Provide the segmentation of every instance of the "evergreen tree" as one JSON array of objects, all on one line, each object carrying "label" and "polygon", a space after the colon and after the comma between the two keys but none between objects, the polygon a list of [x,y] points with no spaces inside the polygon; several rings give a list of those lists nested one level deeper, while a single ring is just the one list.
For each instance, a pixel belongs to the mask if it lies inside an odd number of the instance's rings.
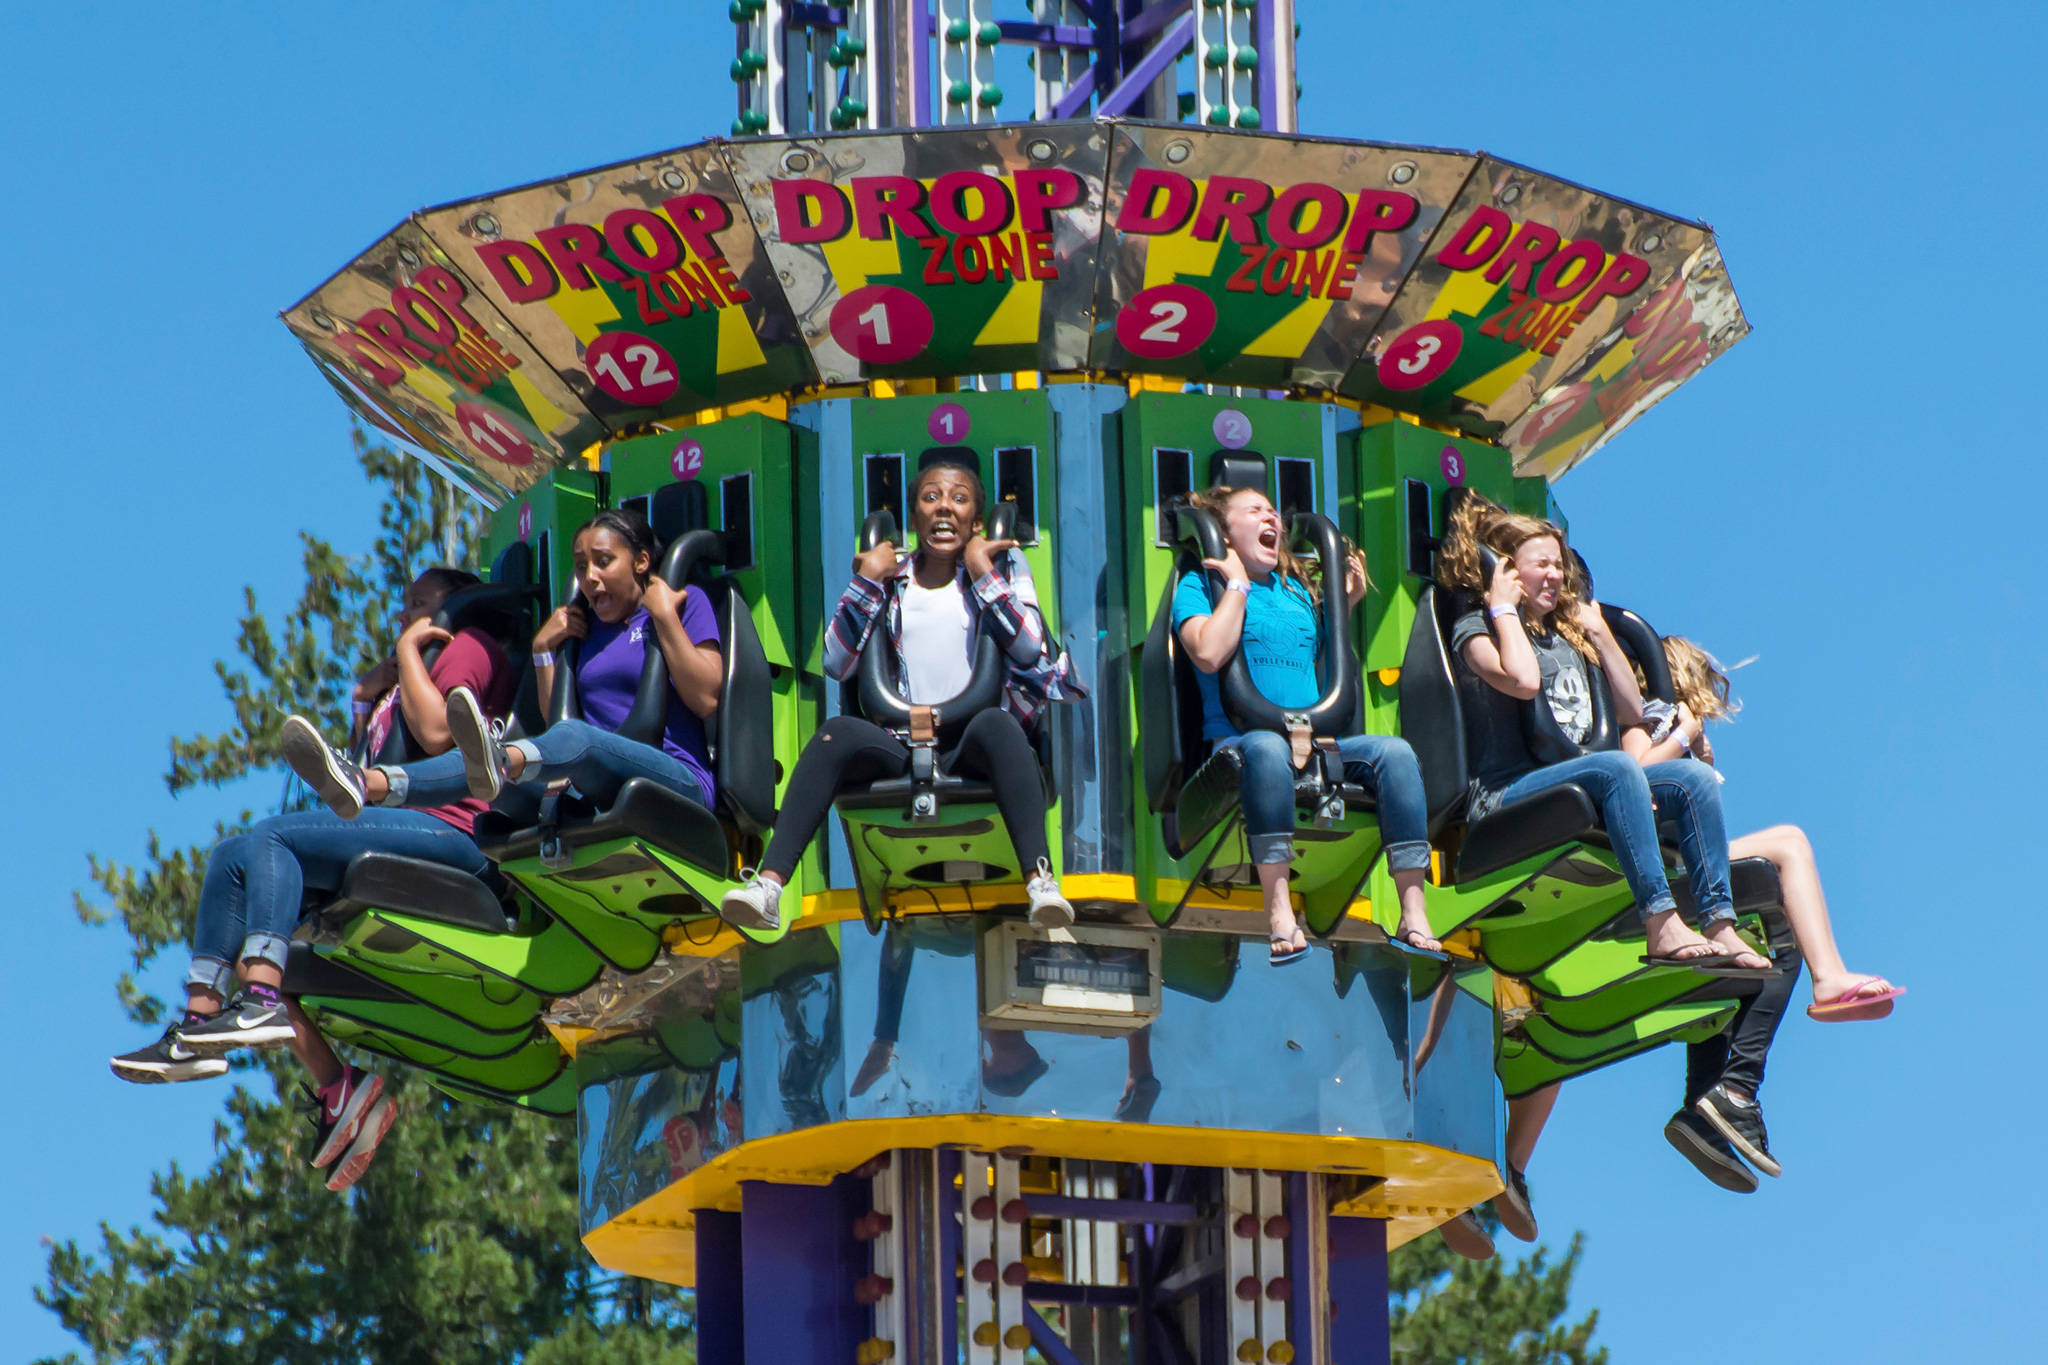
[{"label": "evergreen tree", "polygon": [[[1572,1282],[1582,1250],[1582,1237],[1576,1233],[1564,1257],[1553,1265],[1544,1246],[1521,1260],[1467,1261],[1450,1250],[1438,1235],[1425,1236],[1392,1252],[1389,1265],[1392,1359],[1398,1365],[1605,1365],[1607,1349],[1590,1344],[1598,1319],[1597,1309],[1575,1324],[1564,1324]],[[1480,1214],[1499,1241],[1498,1225],[1487,1208]]]},{"label": "evergreen tree", "polygon": [[[174,1167],[153,1179],[154,1229],[121,1231],[104,1225],[96,1251],[68,1242],[53,1248],[38,1299],[80,1337],[95,1361],[432,1365],[519,1361],[532,1365],[692,1365],[687,1291],[608,1274],[592,1262],[578,1240],[574,1125],[518,1112],[449,1101],[400,1067],[379,1065],[403,1112],[370,1171],[347,1195],[330,1195],[309,1163],[312,1129],[292,1104],[301,1077],[291,1060],[242,1061],[215,1133],[213,1165],[194,1177]],[[174,795],[199,785],[220,786],[275,769],[281,719],[296,710],[333,734],[346,733],[354,679],[391,651],[396,604],[414,573],[433,562],[464,562],[480,527],[476,512],[419,464],[355,434],[356,453],[365,475],[385,492],[380,535],[368,556],[350,559],[315,537],[304,537],[305,584],[296,607],[275,627],[247,591],[235,658],[215,665],[234,720],[223,732],[173,739],[167,784]],[[93,858],[95,898],[77,897],[79,915],[90,924],[117,916],[132,940],[134,970],[189,941],[208,848],[167,849],[153,833],[140,867]],[[123,1008],[139,1024],[161,1023],[168,1005],[141,990],[131,970],[118,983]]]}]

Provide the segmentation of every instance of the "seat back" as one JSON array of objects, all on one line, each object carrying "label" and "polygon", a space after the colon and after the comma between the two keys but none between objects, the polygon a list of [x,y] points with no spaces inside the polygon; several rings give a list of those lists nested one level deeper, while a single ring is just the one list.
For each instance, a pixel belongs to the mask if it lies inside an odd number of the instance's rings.
[{"label": "seat back", "polygon": [[739,829],[748,834],[760,834],[772,825],[775,814],[774,698],[769,666],[750,608],[733,580],[720,576],[710,586],[719,622],[723,665],[718,708],[708,726],[720,805]]},{"label": "seat back", "polygon": [[1150,811],[1171,814],[1178,804],[1182,783],[1203,752],[1201,701],[1192,663],[1186,659],[1172,621],[1173,598],[1180,574],[1200,567],[1193,553],[1183,552],[1163,591],[1139,657],[1139,738],[1146,797]]},{"label": "seat back", "polygon": [[[887,631],[879,621],[864,645],[850,697],[854,705],[846,709],[890,730],[907,730],[911,725],[913,705],[896,684],[893,650]],[[1008,660],[990,631],[980,634],[969,682],[959,695],[933,705],[940,718],[939,743],[948,747],[977,713],[1002,704],[1008,673]],[[893,516],[883,510],[869,516],[861,531],[861,549],[866,550],[886,539],[898,544]],[[991,540],[1017,538],[1016,506],[1006,503],[993,508],[987,519],[986,535]]]},{"label": "seat back", "polygon": [[[517,541],[502,552],[492,570],[491,581],[450,593],[433,616],[435,626],[453,633],[468,629],[479,629],[496,639],[519,680],[515,687],[515,700],[521,689],[532,695],[530,648],[538,591],[532,581],[534,558],[530,547]],[[372,761],[386,766],[414,762],[427,756],[410,734],[401,707],[392,708],[390,732]],[[436,643],[422,652],[423,662],[431,669],[443,649]]]},{"label": "seat back", "polygon": [[[1344,554],[1341,535],[1327,518],[1315,513],[1300,513],[1292,520],[1291,537],[1313,549],[1325,567],[1326,587],[1319,609],[1317,677],[1323,691],[1317,701],[1302,714],[1318,737],[1344,737],[1361,729],[1361,673],[1351,636],[1351,614],[1342,589]],[[1264,696],[1251,679],[1241,650],[1234,653],[1218,675],[1219,693],[1226,714],[1240,730],[1263,729],[1286,733],[1290,714]],[[1178,532],[1200,560],[1220,560],[1227,546],[1219,522],[1206,511],[1184,505],[1176,510]],[[1208,570],[1210,597],[1213,604],[1225,589],[1221,573]]]},{"label": "seat back", "polygon": [[1469,674],[1455,665],[1448,646],[1453,593],[1427,580],[1421,587],[1400,670],[1399,714],[1402,735],[1416,755],[1423,779],[1425,802],[1432,833],[1456,818],[1462,811],[1469,785],[1469,751],[1459,694]]}]

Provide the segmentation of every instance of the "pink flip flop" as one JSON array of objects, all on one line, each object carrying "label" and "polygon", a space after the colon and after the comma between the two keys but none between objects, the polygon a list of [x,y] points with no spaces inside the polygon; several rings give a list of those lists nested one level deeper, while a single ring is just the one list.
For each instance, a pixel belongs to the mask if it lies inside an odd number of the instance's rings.
[{"label": "pink flip flop", "polygon": [[1843,995],[1829,1002],[1812,1004],[1806,1011],[1809,1017],[1819,1022],[1852,1022],[1882,1019],[1892,1014],[1894,1001],[1906,993],[1906,989],[1897,987],[1879,988],[1883,978],[1873,978],[1858,983]]}]

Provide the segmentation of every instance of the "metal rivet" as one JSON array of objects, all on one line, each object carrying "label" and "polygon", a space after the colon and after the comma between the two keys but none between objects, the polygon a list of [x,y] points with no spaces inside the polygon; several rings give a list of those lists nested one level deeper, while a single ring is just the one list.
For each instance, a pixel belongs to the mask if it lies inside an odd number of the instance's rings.
[{"label": "metal rivet", "polygon": [[1515,202],[1521,197],[1522,189],[1519,183],[1510,182],[1498,193],[1498,201],[1504,204],[1511,204]]},{"label": "metal rivet", "polygon": [[1655,252],[1662,244],[1662,238],[1660,233],[1654,230],[1644,232],[1639,241],[1640,249],[1646,252]]},{"label": "metal rivet", "polygon": [[1396,162],[1390,169],[1388,175],[1389,182],[1396,184],[1406,184],[1413,180],[1417,172],[1417,165],[1411,161]]},{"label": "metal rivet", "polygon": [[1027,145],[1027,153],[1031,159],[1042,162],[1050,160],[1055,154],[1055,146],[1047,139],[1035,139]]},{"label": "metal rivet", "polygon": [[1175,140],[1167,145],[1164,151],[1164,159],[1170,163],[1178,164],[1186,161],[1191,153],[1191,146],[1186,140]]},{"label": "metal rivet", "polygon": [[801,149],[797,149],[786,153],[782,160],[782,165],[784,169],[792,173],[800,174],[808,170],[811,164],[811,158],[809,153]]},{"label": "metal rivet", "polygon": [[682,171],[670,166],[662,171],[660,177],[661,183],[670,190],[681,190],[688,184],[688,178]]},{"label": "metal rivet", "polygon": [[320,310],[314,310],[309,313],[310,320],[317,326],[325,330],[332,331],[336,329],[336,325],[332,317]]},{"label": "metal rivet", "polygon": [[409,246],[401,245],[397,251],[398,258],[405,267],[411,270],[417,270],[422,263],[422,259],[416,250]]},{"label": "metal rivet", "polygon": [[499,221],[490,212],[478,212],[470,221],[470,227],[475,234],[486,237],[496,237],[501,231]]}]

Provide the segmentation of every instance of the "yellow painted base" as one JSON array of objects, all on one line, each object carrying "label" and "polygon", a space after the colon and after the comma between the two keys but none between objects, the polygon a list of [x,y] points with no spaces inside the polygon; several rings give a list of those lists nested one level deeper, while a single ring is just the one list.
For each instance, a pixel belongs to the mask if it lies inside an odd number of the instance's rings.
[{"label": "yellow painted base", "polygon": [[737,1212],[743,1181],[822,1185],[884,1150],[958,1146],[987,1151],[1023,1148],[1036,1155],[1135,1163],[1171,1157],[1175,1163],[1379,1177],[1376,1183],[1335,1207],[1336,1215],[1386,1219],[1389,1248],[1400,1245],[1501,1192],[1499,1175],[1491,1162],[1418,1142],[1063,1120],[1039,1117],[966,1114],[848,1121],[750,1142],[706,1164],[588,1233],[582,1240],[595,1259],[608,1269],[684,1286],[694,1284],[694,1210],[705,1208]]},{"label": "yellow painted base", "polygon": [[[893,912],[900,916],[946,913],[971,913],[1024,904],[1026,898],[1021,882],[933,885],[899,897]],[[1061,889],[1068,900],[1080,904],[1149,904],[1139,896],[1134,877],[1114,874],[1076,874],[1061,878]],[[848,888],[803,895],[801,918],[791,926],[792,932],[861,918],[857,892]],[[1239,911],[1264,919],[1264,909],[1260,889],[1254,886],[1214,886],[1197,885],[1185,904],[1198,909]],[[1177,900],[1189,890],[1186,883],[1161,880],[1157,885],[1160,898]],[[1368,922],[1373,921],[1372,902],[1362,896],[1351,903],[1348,914]],[[1248,925],[1246,933],[1258,932],[1259,925]],[[1299,909],[1299,895],[1293,898]]]}]

